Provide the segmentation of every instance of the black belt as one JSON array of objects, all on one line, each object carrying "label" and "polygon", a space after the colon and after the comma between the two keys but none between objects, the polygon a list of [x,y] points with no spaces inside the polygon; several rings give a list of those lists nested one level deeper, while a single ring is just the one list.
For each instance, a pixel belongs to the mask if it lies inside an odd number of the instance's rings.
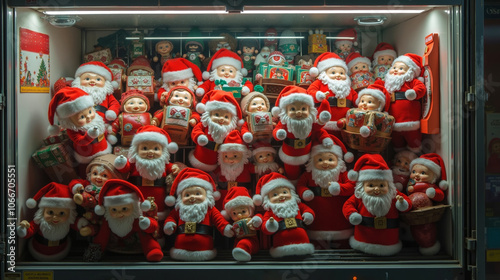
[{"label": "black belt", "polygon": [[310,142],[311,144],[311,137],[307,137],[306,139],[295,139],[285,138],[284,143],[297,149],[305,148]]},{"label": "black belt", "polygon": [[368,227],[372,227],[376,229],[384,229],[399,228],[399,220],[397,219],[390,219],[383,217],[377,217],[375,218],[362,216],[362,221],[360,225],[366,226]]},{"label": "black belt", "polygon": [[[228,184],[233,182],[235,181],[231,181],[227,182],[218,182],[217,184],[217,188],[220,189],[224,190],[228,189]],[[248,188],[246,189],[251,189],[252,185],[251,182],[235,182],[236,184],[234,185],[236,186],[243,187]],[[234,187],[234,186],[233,186],[232,186],[229,188]]]},{"label": "black belt", "polygon": [[91,144],[95,144],[105,139],[104,134],[103,134],[101,138],[101,136],[94,138],[92,142],[91,143]]},{"label": "black belt", "polygon": [[68,236],[66,236],[63,238],[59,240],[55,241],[51,241],[39,234],[35,234],[33,237],[37,242],[43,245],[48,246],[59,246],[59,245],[64,243],[66,240]]},{"label": "black belt", "polygon": [[[328,101],[331,107],[337,107],[338,101],[338,99],[334,97],[329,97],[331,98],[327,98]],[[352,101],[348,99],[347,98],[345,107],[347,108],[351,108],[352,106]]]},{"label": "black belt", "polygon": [[207,145],[203,146],[206,148],[210,150],[217,151],[220,145],[220,144],[217,143],[213,141],[208,141]]},{"label": "black belt", "polygon": [[394,95],[394,100],[409,100],[406,97],[405,92],[399,91],[397,92],[395,92]]},{"label": "black belt", "polygon": [[[128,180],[131,183],[137,186],[141,186],[144,184],[142,183],[143,177],[139,176],[130,176]],[[166,177],[162,177],[153,181],[153,187],[165,187],[166,185],[165,181]]]},{"label": "black belt", "polygon": [[[278,230],[279,231],[296,228],[304,228],[304,225],[302,220],[294,218],[290,218],[288,219],[284,219],[278,222],[279,225]],[[287,221],[295,221],[295,225],[297,226],[291,225],[293,226],[289,225],[287,227]]]},{"label": "black belt", "polygon": [[213,227],[211,226],[206,225],[198,223],[186,223],[179,226],[177,232],[178,230],[178,234],[200,234],[213,236]]},{"label": "black belt", "polygon": [[108,108],[105,107],[101,105],[95,105],[94,107],[96,111],[100,112],[104,114],[105,114],[108,109]]},{"label": "black belt", "polygon": [[327,188],[323,188],[315,186],[311,187],[308,188],[313,192],[315,196],[327,197],[331,197],[334,195],[331,195]]}]

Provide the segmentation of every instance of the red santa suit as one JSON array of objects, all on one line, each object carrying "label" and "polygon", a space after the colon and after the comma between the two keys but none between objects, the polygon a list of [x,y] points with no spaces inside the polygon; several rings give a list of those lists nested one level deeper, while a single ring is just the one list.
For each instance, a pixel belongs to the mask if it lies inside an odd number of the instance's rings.
[{"label": "red santa suit", "polygon": [[[426,193],[430,199],[436,202],[440,202],[444,200],[445,196],[444,191],[439,188],[438,185],[429,183],[422,182],[418,182],[413,185],[412,184],[413,188],[412,192],[408,191],[408,194],[417,193]],[[433,191],[428,191],[428,189],[433,189]]]},{"label": "red santa suit", "polygon": [[99,104],[94,106],[94,107],[96,111],[103,119],[107,120],[106,116],[106,112],[111,111],[118,115],[120,111],[120,104],[117,100],[113,95],[113,93],[107,95],[105,99]]},{"label": "red santa suit", "polygon": [[[422,192],[427,194],[433,201],[440,202],[444,200],[445,196],[445,192],[448,188],[448,184],[447,180],[446,171],[443,159],[438,154],[434,153],[422,154],[419,158],[418,158],[411,161],[410,166],[411,171],[415,165],[422,165],[426,167],[435,175],[435,179],[437,183],[433,182],[418,182],[413,185],[414,189],[413,192]],[[411,179],[409,184],[414,183]],[[429,190],[431,187],[433,191]]]},{"label": "red santa suit", "polygon": [[[177,106],[184,107],[190,110],[191,115],[189,120],[195,119],[197,125],[200,122],[201,118],[199,113],[195,111],[196,105],[196,98],[193,92],[189,88],[182,86],[177,86],[172,88],[171,88],[165,97],[165,99],[160,105],[164,107],[167,106]],[[191,105],[188,107],[177,105],[170,105],[170,100],[174,91],[180,89],[189,92],[191,96]],[[161,125],[164,117],[164,108],[155,112],[154,118],[158,125]],[[161,100],[161,97],[166,90],[163,88],[161,88],[158,93],[158,100]]]},{"label": "red santa suit", "polygon": [[217,184],[217,188],[221,194],[221,198],[216,204],[216,209],[223,209],[222,201],[225,197],[227,193],[232,187],[237,186],[245,187],[249,192],[253,193],[252,182],[252,174],[255,174],[255,166],[251,163],[245,164],[242,172],[238,175],[236,179],[232,181],[228,181],[226,177],[221,173],[221,168],[222,167],[218,166],[214,173],[216,177]]},{"label": "red santa suit", "polygon": [[94,158],[101,155],[108,154],[112,153],[112,145],[106,140],[107,132],[105,132],[96,138],[90,137],[86,131],[79,131],[67,130],[68,136],[73,143],[74,155],[76,160],[80,163],[88,163]]},{"label": "red santa suit", "polygon": [[189,159],[192,166],[208,172],[215,170],[217,167],[217,149],[220,144],[216,143],[208,131],[208,127],[205,127],[202,123],[198,123],[193,129],[191,133],[191,137],[194,143],[198,143],[198,139],[201,135],[208,137],[208,144],[204,146],[196,145],[194,150],[189,154]]}]

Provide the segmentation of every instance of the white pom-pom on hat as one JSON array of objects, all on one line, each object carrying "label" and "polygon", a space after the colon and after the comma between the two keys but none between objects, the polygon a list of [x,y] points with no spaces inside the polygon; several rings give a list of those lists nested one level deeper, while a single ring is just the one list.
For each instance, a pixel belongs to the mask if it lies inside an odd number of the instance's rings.
[{"label": "white pom-pom on hat", "polygon": [[221,197],[221,193],[219,191],[215,191],[214,193],[213,191],[213,196],[215,201],[218,201]]},{"label": "white pom-pom on hat", "polygon": [[144,200],[140,205],[141,210],[144,211],[149,211],[151,208],[151,202],[148,200]]},{"label": "white pom-pom on hat", "polygon": [[26,206],[30,209],[32,209],[36,207],[37,205],[37,201],[32,198],[29,198],[26,202]]},{"label": "white pom-pom on hat", "polygon": [[202,75],[203,80],[208,80],[210,77],[210,73],[208,71],[204,71]]},{"label": "white pom-pom on hat", "polygon": [[118,82],[113,80],[111,83],[111,85],[112,85],[114,89],[118,89],[119,87],[119,86]]},{"label": "white pom-pom on hat", "polygon": [[319,72],[318,68],[316,67],[311,67],[309,71],[310,76],[314,78],[314,77],[318,76]]},{"label": "white pom-pom on hat", "polygon": [[371,131],[367,126],[363,125],[360,129],[360,135],[365,138],[369,137],[371,133]]},{"label": "white pom-pom on hat", "polygon": [[443,180],[439,182],[439,188],[443,190],[444,191],[448,189],[449,185],[447,181]]},{"label": "white pom-pom on hat", "polygon": [[348,179],[352,181],[357,181],[359,174],[357,171],[351,170],[348,173]]},{"label": "white pom-pom on hat", "polygon": [[256,206],[260,206],[262,205],[263,199],[261,195],[257,194],[255,195],[254,195],[252,199],[253,199],[253,201]]},{"label": "white pom-pom on hat", "polygon": [[170,142],[167,146],[167,148],[168,152],[172,154],[177,152],[179,148],[177,143],[173,142]]},{"label": "white pom-pom on hat", "polygon": [[274,106],[271,110],[273,116],[275,117],[279,116],[280,112],[281,114],[281,110],[280,108],[275,106],[275,108]]},{"label": "white pom-pom on hat", "polygon": [[96,205],[94,209],[94,213],[100,216],[104,215],[105,211],[105,208],[104,207],[100,205]]},{"label": "white pom-pom on hat", "polygon": [[170,206],[174,206],[176,201],[176,198],[174,196],[170,196],[170,195],[166,197],[164,201],[165,205]]},{"label": "white pom-pom on hat", "polygon": [[59,126],[57,125],[51,125],[49,126],[48,126],[47,130],[49,134],[49,135],[54,136],[58,135],[59,134],[61,130]]},{"label": "white pom-pom on hat", "polygon": [[354,156],[353,153],[349,152],[345,153],[344,157],[344,161],[348,163],[350,163],[354,160]]},{"label": "white pom-pom on hat", "polygon": [[205,106],[206,108],[205,104],[201,103],[198,103],[196,106],[196,111],[201,114],[203,114],[205,111]]}]

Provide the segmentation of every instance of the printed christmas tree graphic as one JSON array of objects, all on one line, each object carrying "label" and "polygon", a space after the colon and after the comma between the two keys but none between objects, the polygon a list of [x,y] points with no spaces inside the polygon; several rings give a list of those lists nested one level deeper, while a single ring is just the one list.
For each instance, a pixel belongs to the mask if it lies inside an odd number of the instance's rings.
[{"label": "printed christmas tree graphic", "polygon": [[39,68],[37,78],[38,85],[41,87],[46,87],[48,86],[47,71],[44,60],[42,58],[41,61],[40,66]]}]

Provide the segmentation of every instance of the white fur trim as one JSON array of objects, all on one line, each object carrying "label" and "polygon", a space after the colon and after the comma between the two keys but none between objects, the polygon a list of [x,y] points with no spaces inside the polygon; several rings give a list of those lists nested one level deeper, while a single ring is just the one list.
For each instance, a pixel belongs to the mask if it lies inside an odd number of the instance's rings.
[{"label": "white fur trim", "polygon": [[307,202],[313,200],[314,196],[314,193],[312,191],[308,189],[309,190],[305,190],[302,195],[302,199]]},{"label": "white fur trim", "polygon": [[405,200],[402,201],[404,202],[400,202],[399,200],[397,201],[396,201],[395,205],[398,210],[402,212],[407,211],[409,207],[409,203]]},{"label": "white fur trim", "polygon": [[[313,157],[321,153],[331,153],[335,154],[338,158],[342,159],[343,153],[341,147],[337,145],[333,145],[330,147],[326,147],[323,145],[314,145],[311,150],[311,157]],[[332,140],[330,138],[326,138],[324,139],[328,139]]]},{"label": "white fur trim", "polygon": [[139,199],[136,193],[126,193],[126,194],[111,196],[105,196],[104,199],[103,205],[104,207],[108,207],[119,206],[132,203],[137,203]]},{"label": "white fur trim", "polygon": [[106,138],[109,143],[113,145],[117,143],[118,140],[116,136],[114,135],[108,135]]},{"label": "white fur trim", "polygon": [[314,107],[314,100],[311,95],[309,95],[305,93],[291,93],[290,95],[284,96],[280,98],[279,107],[283,110],[285,110],[287,106],[295,102],[302,102],[308,105],[312,108]]},{"label": "white fur trim", "polygon": [[349,170],[351,171],[348,171],[348,179],[352,181],[358,181],[359,173],[353,170]]},{"label": "white fur trim", "polygon": [[366,170],[360,170],[359,173],[358,177],[358,181],[379,180],[386,180],[389,182],[393,182],[393,179],[392,170],[385,170],[370,169]]},{"label": "white fur trim", "polygon": [[202,74],[203,81],[204,80],[208,80],[210,77],[210,73],[208,71],[204,71]]},{"label": "white fur trim", "polygon": [[331,195],[336,196],[340,194],[341,190],[340,184],[337,182],[331,182],[329,186],[328,185],[328,190]]},{"label": "white fur trim", "polygon": [[167,149],[169,153],[173,154],[177,152],[179,148],[177,144],[178,143],[172,142],[171,142],[167,145]]},{"label": "white fur trim", "polygon": [[322,127],[326,130],[331,131],[338,131],[342,130],[337,126],[337,121],[329,121]]},{"label": "white fur trim", "polygon": [[242,137],[244,142],[247,143],[249,143],[253,141],[253,136],[251,132],[247,132],[245,133],[244,133]]},{"label": "white fur trim", "polygon": [[260,194],[261,196],[265,196],[271,191],[274,189],[281,187],[285,187],[295,190],[295,186],[288,180],[283,178],[279,178],[268,181],[266,184],[262,185]]},{"label": "white fur trim", "polygon": [[420,121],[415,121],[411,122],[405,122],[395,123],[394,126],[393,130],[396,131],[404,132],[405,131],[412,131],[416,130],[420,128]]},{"label": "white fur trim", "polygon": [[254,205],[258,206],[262,205],[262,200],[263,202],[262,196],[259,194],[255,194],[257,195],[254,195],[252,199],[254,204]]},{"label": "white fur trim", "polygon": [[112,146],[108,141],[106,149],[99,152],[95,154],[88,156],[83,156],[79,154],[75,151],[74,156],[77,162],[80,163],[90,163],[90,161],[96,157],[101,155],[110,154],[112,153]]},{"label": "white fur trim", "polygon": [[39,208],[51,207],[56,208],[75,208],[76,206],[72,198],[49,197],[42,197],[39,202],[38,205]]},{"label": "white fur trim", "polygon": [[78,192],[78,188],[80,187],[84,187],[82,184],[78,183],[76,184],[72,187],[72,193],[75,194]]},{"label": "white fur trim", "polygon": [[306,255],[313,254],[314,252],[314,248],[313,244],[309,243],[304,243],[300,244],[293,244],[277,247],[272,247],[269,252],[272,257],[274,258],[278,258],[286,256],[302,255]]},{"label": "white fur trim", "polygon": [[35,250],[33,246],[33,242],[36,242],[35,238],[31,238],[28,245],[29,251],[30,253],[36,260],[46,262],[52,262],[59,261],[65,258],[68,254],[71,248],[71,246],[72,242],[70,237],[69,236],[66,240],[66,247],[60,252],[55,254],[49,255],[44,254],[41,252]]},{"label": "white fur trim", "polygon": [[223,102],[214,100],[212,101],[207,101],[205,105],[205,111],[209,111],[208,112],[215,110],[225,110],[230,112],[233,116],[233,117],[237,117],[238,116],[237,111],[237,107],[234,105],[228,102]]},{"label": "white fur trim", "polygon": [[365,138],[369,137],[371,133],[371,131],[368,126],[363,125],[360,129],[360,135]]},{"label": "white fur trim", "polygon": [[350,61],[347,65],[347,66],[349,70],[349,74],[353,74],[352,73],[350,70],[352,67],[359,63],[364,63],[368,65],[369,69],[371,68],[371,62],[369,58],[365,57],[358,57]]},{"label": "white fur trim", "polygon": [[105,118],[110,121],[112,121],[116,119],[117,117],[116,113],[115,112],[111,110],[107,110],[105,113]]},{"label": "white fur trim", "polygon": [[409,67],[414,71],[414,77],[412,78],[416,78],[420,76],[421,70],[420,66],[416,65],[413,61],[413,60],[408,57],[409,56],[401,55],[394,60],[392,64],[393,65],[397,62],[401,62],[408,66]]},{"label": "white fur trim", "polygon": [[193,72],[191,68],[186,68],[186,69],[175,71],[164,72],[162,76],[164,84],[166,82],[170,82],[183,80],[188,79],[194,77],[194,76]]},{"label": "white fur trim", "polygon": [[239,71],[241,71],[242,67],[242,63],[240,60],[230,57],[226,56],[224,57],[220,57],[212,60],[211,67],[210,71],[211,70],[215,70],[218,67],[224,65],[229,65],[234,67]]},{"label": "white fur trim", "polygon": [[[151,202],[148,200],[144,200],[140,205],[140,209],[143,211],[149,211],[151,208]],[[105,198],[106,200],[106,197]]]},{"label": "white fur trim", "polygon": [[37,201],[32,198],[29,198],[26,202],[26,206],[30,209],[34,209],[36,207],[37,203]]},{"label": "white fur trim", "polygon": [[281,114],[281,109],[278,107],[276,106],[272,108],[271,111],[272,115],[275,117],[279,116],[280,112]]},{"label": "white fur trim", "polygon": [[83,227],[87,226],[89,223],[89,221],[88,220],[84,218],[80,218],[79,220],[78,218],[77,227],[79,230]]},{"label": "white fur trim", "polygon": [[96,205],[94,208],[94,213],[100,216],[104,215],[105,211],[105,208],[104,207],[100,205]]},{"label": "white fur trim", "polygon": [[224,205],[224,209],[228,211],[230,211],[234,208],[240,206],[248,206],[254,209],[253,199],[247,196],[239,196],[229,201]]},{"label": "white fur trim", "polygon": [[205,189],[206,190],[214,191],[214,189],[213,185],[209,182],[205,180],[199,178],[193,177],[182,180],[180,183],[179,183],[176,190],[176,194],[179,195],[183,192],[182,191],[192,186],[199,186]]},{"label": "white fur trim", "polygon": [[444,191],[446,191],[449,187],[449,185],[447,181],[443,180],[439,182],[439,188],[443,190]]},{"label": "white fur trim", "polygon": [[56,111],[58,118],[66,118],[76,114],[77,113],[83,110],[94,106],[94,102],[92,97],[89,95],[84,95],[72,101],[66,102],[58,105],[56,109]]},{"label": "white fur trim", "polygon": [[246,145],[237,144],[231,143],[227,143],[229,144],[223,144],[219,146],[218,152],[226,152],[230,151],[241,152],[245,154],[245,157],[248,152],[249,152],[247,147],[246,146]]},{"label": "white fur trim", "polygon": [[301,156],[290,156],[285,154],[282,149],[284,148],[282,147],[280,147],[279,152],[279,157],[284,163],[292,165],[300,165],[304,164],[309,160],[310,156],[310,154],[309,153]]},{"label": "white fur trim", "polygon": [[426,167],[432,171],[437,177],[435,178],[440,178],[441,176],[441,168],[439,165],[432,161],[428,159],[424,158],[417,158],[410,162],[410,170],[412,170],[415,165],[422,165]]},{"label": "white fur trim", "polygon": [[417,96],[416,92],[414,91],[416,90],[410,89],[406,91],[405,92],[405,96],[409,101],[414,100]]},{"label": "white fur trim", "polygon": [[384,93],[381,91],[376,89],[366,88],[365,88],[358,93],[358,96],[355,102],[355,105],[358,106],[361,98],[364,95],[370,95],[374,97],[380,102],[379,111],[383,111],[384,107],[385,107],[386,99]]},{"label": "white fur trim", "polygon": [[88,72],[96,74],[101,76],[105,78],[107,82],[112,80],[111,72],[106,69],[103,67],[95,65],[87,64],[88,65],[83,65],[79,67],[75,73],[75,77],[79,77],[83,74]]},{"label": "white fur trim", "polygon": [[353,162],[354,158],[354,157],[353,153],[349,152],[347,152],[344,156],[344,161],[348,163],[349,163]]},{"label": "white fur trim", "polygon": [[247,262],[251,260],[251,255],[243,249],[237,247],[232,250],[232,255],[234,259],[240,262]]},{"label": "white fur trim", "polygon": [[314,78],[314,77],[318,76],[319,72],[318,68],[316,67],[311,67],[309,71],[310,76]]},{"label": "white fur trim", "polygon": [[205,94],[205,90],[203,88],[199,87],[195,90],[195,94],[200,97],[204,95]]},{"label": "white fur trim", "polygon": [[215,249],[211,250],[197,251],[190,251],[173,247],[170,251],[170,257],[173,259],[187,261],[204,261],[211,260],[215,258],[217,254],[217,250]]},{"label": "white fur trim", "polygon": [[254,156],[259,153],[264,152],[268,152],[274,154],[276,154],[276,150],[272,147],[262,147],[258,148],[252,150],[252,155]]},{"label": "white fur trim", "polygon": [[430,256],[435,255],[440,251],[440,242],[438,241],[436,241],[436,243],[430,247],[424,248],[423,247],[419,247],[419,251],[422,255],[426,256]]},{"label": "white fur trim", "polygon": [[345,71],[348,72],[348,68],[345,62],[341,59],[334,58],[331,58],[320,61],[317,65],[317,66],[319,73],[320,73],[332,67],[336,66],[344,68]]},{"label": "white fur trim", "polygon": [[335,231],[321,231],[307,230],[308,237],[312,240],[343,240],[347,239],[351,236],[353,235],[354,229],[355,228],[350,228],[348,229],[341,230]]},{"label": "white fur trim", "polygon": [[372,244],[363,242],[356,240],[353,235],[349,241],[351,247],[354,249],[370,254],[382,256],[389,256],[397,254],[401,250],[402,246],[401,240],[400,242],[398,239],[398,243],[392,245],[388,245]]},{"label": "white fur trim", "polygon": [[173,196],[168,195],[165,199],[164,201],[165,205],[170,206],[174,206],[176,201],[176,198]]},{"label": "white fur trim", "polygon": [[373,54],[373,63],[374,65],[378,64],[378,57],[381,56],[389,55],[396,59],[397,55],[396,51],[389,49],[386,50],[378,51]]},{"label": "white fur trim", "polygon": [[160,133],[154,132],[140,132],[142,133],[135,134],[132,141],[131,146],[136,146],[140,143],[147,141],[151,141],[155,142],[160,143],[163,147],[169,149],[167,147],[169,144],[168,140],[166,136]]},{"label": "white fur trim", "polygon": [[47,131],[51,136],[55,136],[59,134],[61,130],[59,126],[57,125],[49,125],[47,129]]}]

